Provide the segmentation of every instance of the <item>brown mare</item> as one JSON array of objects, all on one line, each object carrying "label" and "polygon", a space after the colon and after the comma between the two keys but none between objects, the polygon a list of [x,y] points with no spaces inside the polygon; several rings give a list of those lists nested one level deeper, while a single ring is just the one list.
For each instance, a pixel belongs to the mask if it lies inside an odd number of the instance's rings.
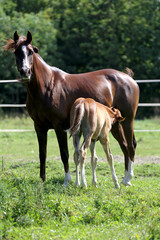
[{"label": "brown mare", "polygon": [[32,40],[32,36],[30,32],[28,32],[27,37],[19,36],[16,31],[14,34],[14,39],[9,39],[5,46],[5,50],[13,49],[16,59],[17,67],[22,79],[21,81],[25,84],[27,91],[27,109],[29,114],[33,121],[39,144],[40,170],[40,176],[44,181],[46,177],[45,169],[46,161],[47,131],[50,129],[55,129],[59,145],[61,157],[64,165],[65,175],[65,179],[64,184],[66,185],[71,179],[68,159],[69,157],[67,139],[67,134],[64,130],[68,129],[70,120],[69,114],[72,105],[77,98],[82,97],[89,97],[107,106],[113,106],[121,111],[122,116],[127,118],[121,124],[115,123],[113,126],[111,131],[113,135],[117,140],[124,154],[125,162],[125,176],[121,182],[125,185],[130,185],[130,180],[133,176],[133,166],[136,144],[133,129],[133,124],[139,100],[139,90],[138,86],[131,76],[131,71],[128,69],[128,74],[112,69],[105,69],[88,73],[76,74],[69,74],[55,67],[51,67],[42,59],[38,53],[38,49],[31,45]]}]

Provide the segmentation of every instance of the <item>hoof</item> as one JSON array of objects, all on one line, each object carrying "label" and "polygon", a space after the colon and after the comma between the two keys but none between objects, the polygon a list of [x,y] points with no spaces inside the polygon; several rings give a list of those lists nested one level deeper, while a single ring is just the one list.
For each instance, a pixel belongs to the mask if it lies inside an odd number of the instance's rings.
[{"label": "hoof", "polygon": [[120,187],[120,186],[117,182],[115,185],[116,190],[117,189],[121,188]]},{"label": "hoof", "polygon": [[64,184],[62,185],[66,186],[64,187],[69,186],[69,183],[73,182],[72,181],[70,173],[70,171],[67,173],[65,173],[65,177]]},{"label": "hoof", "polygon": [[68,187],[71,182],[72,182],[71,178],[69,179],[66,180],[66,178],[63,184],[63,186]]},{"label": "hoof", "polygon": [[84,185],[84,182],[81,186],[83,187],[81,188],[87,189],[87,184],[85,183]]},{"label": "hoof", "polygon": [[97,187],[97,181],[92,181],[92,185],[95,187]]},{"label": "hoof", "polygon": [[74,187],[79,187],[80,186],[80,182],[75,182]]},{"label": "hoof", "polygon": [[121,184],[123,184],[125,186],[131,186],[132,185],[129,179],[124,178],[121,182]]},{"label": "hoof", "polygon": [[63,184],[64,187],[69,187],[69,182],[65,181]]}]

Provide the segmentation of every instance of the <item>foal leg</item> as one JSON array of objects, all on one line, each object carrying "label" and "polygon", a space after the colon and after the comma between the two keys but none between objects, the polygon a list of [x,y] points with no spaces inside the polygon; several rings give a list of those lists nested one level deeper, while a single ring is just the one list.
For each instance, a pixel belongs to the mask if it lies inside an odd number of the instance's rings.
[{"label": "foal leg", "polygon": [[93,175],[92,184],[96,186],[97,185],[96,170],[96,169],[98,158],[96,154],[95,147],[95,140],[92,140],[90,145],[91,157],[91,162]]},{"label": "foal leg", "polygon": [[81,172],[81,182],[83,188],[85,186],[87,189],[87,184],[85,176],[85,167],[84,162],[87,154],[87,150],[91,142],[91,136],[86,136],[88,137],[84,137],[84,140],[81,147],[80,151],[80,155],[79,160],[80,158]]},{"label": "foal leg", "polygon": [[44,182],[46,178],[46,155],[47,139],[47,132],[48,130],[43,127],[37,126],[39,125],[34,124],[35,130],[37,135],[39,147],[39,151],[40,167],[40,177],[41,177]]},{"label": "foal leg", "polygon": [[80,185],[79,174],[79,146],[80,136],[76,135],[74,136],[73,137],[73,143],[75,151],[74,154],[74,160],[76,167],[76,177],[75,186],[79,186]]},{"label": "foal leg", "polygon": [[118,181],[115,171],[114,166],[114,160],[110,150],[109,143],[109,139],[104,139],[99,141],[101,142],[101,143],[105,152],[111,171],[112,177],[113,183],[114,181],[115,188],[119,188],[120,187]]},{"label": "foal leg", "polygon": [[55,129],[56,135],[58,140],[60,151],[62,161],[64,166],[65,174],[64,186],[68,186],[68,183],[71,182],[71,176],[70,172],[68,159],[69,159],[68,147],[67,138],[67,133],[60,127],[59,127]]}]

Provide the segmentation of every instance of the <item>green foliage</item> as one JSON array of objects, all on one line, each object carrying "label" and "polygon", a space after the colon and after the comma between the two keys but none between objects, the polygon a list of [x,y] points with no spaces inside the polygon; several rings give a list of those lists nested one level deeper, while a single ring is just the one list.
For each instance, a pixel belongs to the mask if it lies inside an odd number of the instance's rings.
[{"label": "green foliage", "polygon": [[[19,34],[25,35],[29,29],[33,35],[33,44],[39,48],[40,55],[50,64],[72,73],[77,73],[95,70],[102,68],[114,68],[122,71],[127,67],[132,68],[135,74],[135,79],[154,79],[159,78],[159,71],[160,59],[159,55],[160,41],[160,32],[159,28],[160,16],[159,12],[160,4],[159,0],[151,0],[131,1],[121,0],[117,1],[87,0],[63,0],[58,1],[52,0],[33,1],[1,0],[0,11],[0,27],[1,31],[0,36],[0,64],[1,66],[0,79],[15,79],[18,75],[15,64],[15,60],[12,53],[5,53],[2,48],[3,39],[13,38],[13,33],[17,30]],[[140,84],[141,95],[140,102],[158,102],[160,93],[159,84]],[[1,102],[6,103],[6,98],[9,99],[11,94],[16,95],[13,91],[10,83],[5,90],[0,84],[1,96]],[[138,113],[138,117],[147,117],[160,112],[152,108],[147,110],[141,108]],[[26,95],[24,88],[21,84],[18,88],[19,96],[18,102],[23,104]],[[12,103],[17,103],[17,98],[14,96]]]}]

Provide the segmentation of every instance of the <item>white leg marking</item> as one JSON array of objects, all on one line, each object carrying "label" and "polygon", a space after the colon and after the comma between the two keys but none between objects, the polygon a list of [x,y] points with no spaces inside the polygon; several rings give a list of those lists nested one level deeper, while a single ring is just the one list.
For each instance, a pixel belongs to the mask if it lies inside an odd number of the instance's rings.
[{"label": "white leg marking", "polygon": [[133,168],[134,164],[133,161],[132,161],[129,159],[128,171],[125,171],[125,175],[122,181],[120,182],[124,185],[127,186],[131,186],[131,182],[130,181],[133,177],[134,176],[134,172]]},{"label": "white leg marking", "polygon": [[72,180],[71,179],[70,169],[67,174],[65,171],[65,178],[63,186],[64,184],[64,186],[68,186],[68,182],[69,184]]},{"label": "white leg marking", "polygon": [[129,159],[128,175],[131,180],[132,179],[134,175],[134,169],[133,171],[134,163],[134,162],[130,160],[132,159]]}]

